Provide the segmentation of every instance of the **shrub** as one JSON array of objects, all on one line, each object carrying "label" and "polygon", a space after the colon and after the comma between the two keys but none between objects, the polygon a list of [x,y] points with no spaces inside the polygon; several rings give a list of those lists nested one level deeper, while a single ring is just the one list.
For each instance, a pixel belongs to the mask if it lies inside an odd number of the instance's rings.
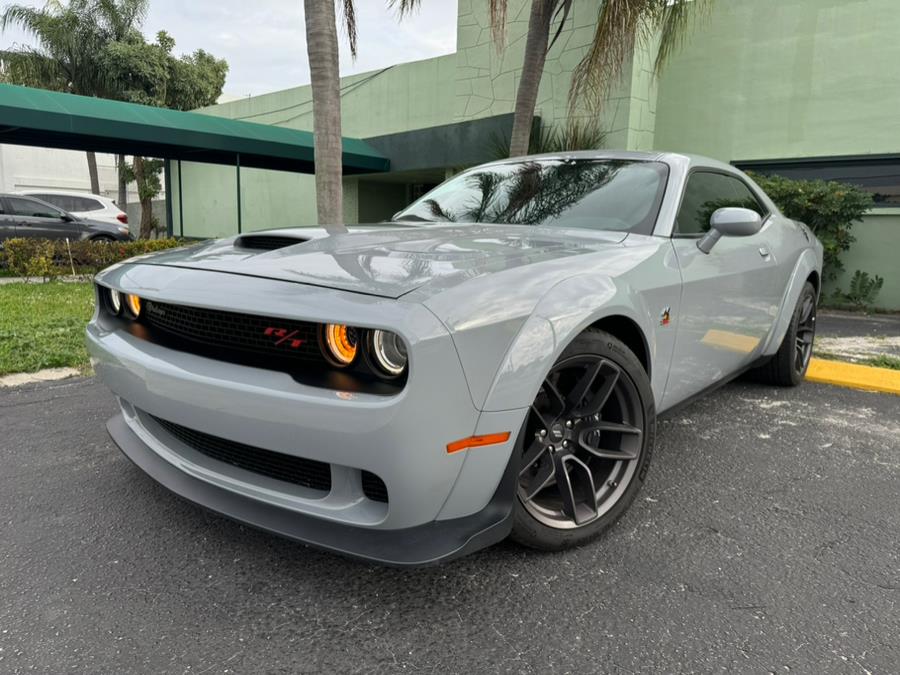
[{"label": "shrub", "polygon": [[837,182],[794,180],[775,175],[767,176],[750,173],[751,176],[779,207],[786,217],[806,223],[822,243],[824,248],[823,277],[832,281],[843,268],[839,257],[855,240],[850,231],[852,226],[872,207],[873,201],[872,195],[854,186]]},{"label": "shrub", "polygon": [[847,304],[856,309],[865,309],[872,305],[883,285],[884,279],[876,274],[872,279],[867,272],[856,270],[850,282],[849,291],[845,292],[838,290],[834,291],[834,299],[840,304]]},{"label": "shrub", "polygon": [[104,242],[80,241],[70,242],[68,246],[65,240],[51,240],[16,238],[5,241],[4,250],[0,250],[0,267],[5,266],[15,276],[38,276],[45,277],[65,275],[71,273],[73,266],[77,273],[93,274],[114,263],[139,255],[185,245],[182,241],[175,239],[139,240],[130,242]]}]

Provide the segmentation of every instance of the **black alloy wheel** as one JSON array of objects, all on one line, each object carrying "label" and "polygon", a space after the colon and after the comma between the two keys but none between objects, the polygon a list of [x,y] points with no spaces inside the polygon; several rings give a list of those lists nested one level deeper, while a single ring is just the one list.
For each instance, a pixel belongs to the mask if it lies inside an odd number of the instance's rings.
[{"label": "black alloy wheel", "polygon": [[596,330],[580,335],[561,356],[548,373],[533,403],[519,440],[521,459],[517,490],[517,515],[512,537],[521,542],[539,548],[556,549],[576,544],[601,532],[621,514],[633,498],[646,473],[655,425],[655,416],[648,378],[639,361],[627,347],[611,335]]}]

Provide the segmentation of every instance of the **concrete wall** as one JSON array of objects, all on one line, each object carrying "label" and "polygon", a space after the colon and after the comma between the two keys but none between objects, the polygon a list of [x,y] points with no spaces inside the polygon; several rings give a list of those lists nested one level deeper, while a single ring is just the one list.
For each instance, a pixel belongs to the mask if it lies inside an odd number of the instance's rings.
[{"label": "concrete wall", "polygon": [[[658,87],[654,146],[659,149],[705,154],[728,162],[741,160],[893,153],[900,153],[900,81],[897,66],[900,61],[900,16],[896,0],[717,0],[709,19],[699,22],[684,48],[669,62]],[[878,209],[853,228],[858,242],[842,257],[848,274],[836,282],[844,288],[857,268],[886,278],[877,305],[900,310],[900,266],[894,253],[900,240],[900,209]]]},{"label": "concrete wall", "polygon": [[[37,189],[52,189],[90,192],[91,187],[85,152],[5,144],[0,144],[0,191],[9,192]],[[113,155],[97,154],[97,160],[101,194],[112,199],[117,199],[118,188],[116,163]]]}]

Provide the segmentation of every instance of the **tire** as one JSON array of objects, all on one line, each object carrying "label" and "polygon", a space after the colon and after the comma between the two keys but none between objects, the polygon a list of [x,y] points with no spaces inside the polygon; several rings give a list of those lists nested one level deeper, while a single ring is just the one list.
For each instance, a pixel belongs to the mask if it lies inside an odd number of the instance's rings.
[{"label": "tire", "polygon": [[798,386],[804,379],[809,364],[815,335],[817,294],[811,282],[806,282],[797,301],[787,332],[776,354],[767,362],[753,372],[755,379],[773,385],[787,387]]},{"label": "tire", "polygon": [[115,240],[115,238],[110,236],[104,235],[99,235],[94,237],[89,240],[93,242],[108,243],[113,243]]},{"label": "tire", "polygon": [[[541,387],[517,441],[516,449],[520,462],[511,538],[520,544],[541,550],[556,551],[583,544],[600,536],[626,511],[644,482],[650,464],[656,428],[655,406],[649,379],[640,361],[624,343],[606,332],[590,330],[577,337],[560,355]],[[553,474],[547,483],[548,461]]]}]

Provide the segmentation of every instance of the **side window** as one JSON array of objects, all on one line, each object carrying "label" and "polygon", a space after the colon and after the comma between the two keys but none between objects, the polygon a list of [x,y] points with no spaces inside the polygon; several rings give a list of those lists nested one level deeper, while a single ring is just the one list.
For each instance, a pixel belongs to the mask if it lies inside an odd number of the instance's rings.
[{"label": "side window", "polygon": [[105,208],[99,201],[85,197],[75,197],[71,197],[72,203],[71,207],[67,210],[78,212],[84,212],[102,210]]},{"label": "side window", "polygon": [[7,202],[11,213],[19,216],[40,217],[59,219],[62,214],[49,206],[37,201],[25,198],[15,197],[7,197]]},{"label": "side window", "polygon": [[717,209],[727,207],[741,207],[753,210],[765,217],[766,211],[743,181],[737,178],[718,173],[706,172],[695,172],[689,176],[676,221],[675,233],[685,235],[701,234],[708,231],[710,218]]}]

